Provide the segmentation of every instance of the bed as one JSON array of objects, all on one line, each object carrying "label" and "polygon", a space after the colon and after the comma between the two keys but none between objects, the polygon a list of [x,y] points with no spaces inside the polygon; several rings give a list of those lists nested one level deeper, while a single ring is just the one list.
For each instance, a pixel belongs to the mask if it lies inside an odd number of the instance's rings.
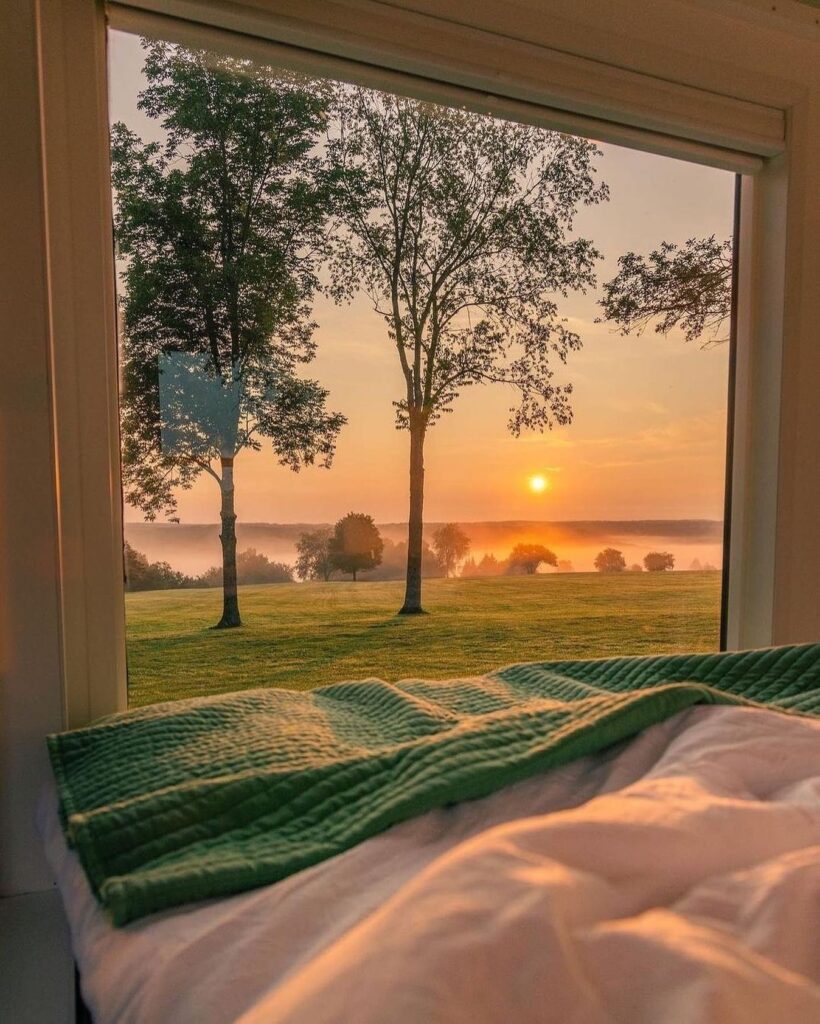
[{"label": "bed", "polygon": [[[627,736],[469,800],[447,801],[373,834],[274,883],[154,912],[117,927],[94,893],[76,851],[67,846],[55,787],[43,795],[39,825],[68,915],[84,998],[98,1024],[173,1024],[375,1022],[629,1022],[765,1022],[815,1023],[820,1013],[820,718],[734,700],[675,709]],[[799,692],[817,690],[813,676]],[[820,652],[813,650],[810,665],[820,665]]]}]

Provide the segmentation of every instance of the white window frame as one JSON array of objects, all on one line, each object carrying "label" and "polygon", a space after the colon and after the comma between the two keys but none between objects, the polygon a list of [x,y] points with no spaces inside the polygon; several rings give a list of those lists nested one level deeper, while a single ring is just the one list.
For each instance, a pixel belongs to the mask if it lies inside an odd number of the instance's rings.
[{"label": "white window frame", "polygon": [[[786,0],[773,12],[756,0],[539,0],[421,0],[389,3],[376,0],[133,0],[109,9],[116,27],[183,33],[196,40],[218,29],[245,52],[276,47],[281,60],[367,82],[733,170],[744,175],[739,246],[736,395],[734,412],[727,643],[730,649],[820,638],[820,475],[814,465],[820,442],[820,208],[813,185],[820,170],[820,32],[813,11]],[[43,0],[40,5],[40,68],[55,464],[61,591],[62,682],[67,726],[76,726],[126,706],[122,537],[105,43],[106,11],[96,0]]]}]

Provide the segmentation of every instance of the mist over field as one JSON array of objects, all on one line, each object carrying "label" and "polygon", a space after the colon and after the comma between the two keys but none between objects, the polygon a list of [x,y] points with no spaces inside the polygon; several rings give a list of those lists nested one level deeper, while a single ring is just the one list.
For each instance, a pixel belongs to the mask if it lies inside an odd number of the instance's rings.
[{"label": "mist over field", "polygon": [[[569,521],[491,521],[458,523],[472,541],[471,555],[477,560],[490,552],[500,560],[506,558],[513,546],[521,542],[546,544],[562,560],[570,561],[576,572],[592,571],[594,557],[603,547],[615,547],[622,551],[628,565],[637,562],[650,550],[669,551],[675,555],[675,569],[689,569],[694,560],[720,567],[722,559],[723,524],[720,520],[683,519],[677,520]],[[151,561],[167,561],[175,569],[194,576],[221,562],[218,524],[131,523],[125,523],[125,539]],[[292,564],[296,556],[295,544],[302,533],[331,523],[239,523],[237,527],[238,550],[252,547],[272,560]],[[407,523],[378,523],[382,537],[395,543],[406,541]],[[425,537],[429,540],[441,522],[425,523]]]}]

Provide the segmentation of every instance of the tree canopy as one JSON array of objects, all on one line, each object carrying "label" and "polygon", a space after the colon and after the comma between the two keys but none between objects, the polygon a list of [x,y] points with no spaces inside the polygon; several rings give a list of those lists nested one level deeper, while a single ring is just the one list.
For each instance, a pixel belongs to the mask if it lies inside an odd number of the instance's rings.
[{"label": "tree canopy", "polygon": [[132,591],[177,589],[196,585],[196,581],[173,569],[167,561],[150,562],[146,555],[132,547],[133,546],[125,540],[124,548],[125,590]]},{"label": "tree canopy", "polygon": [[461,527],[454,523],[447,523],[436,529],[432,536],[432,547],[440,565],[446,576],[454,574],[459,562],[469,553],[471,546],[470,538]]},{"label": "tree canopy", "polygon": [[[244,585],[293,582],[293,570],[288,564],[271,560],[264,554],[251,547],[238,552],[236,557],[238,582]],[[211,587],[222,586],[223,577],[222,566],[213,566],[196,579],[196,585]]]},{"label": "tree canopy", "polygon": [[622,552],[611,547],[602,550],[596,557],[594,561],[594,566],[597,571],[604,573],[620,572],[624,570],[627,565]]},{"label": "tree canopy", "polygon": [[330,528],[323,527],[313,531],[309,531],[302,534],[296,544],[297,558],[295,565],[296,575],[303,580],[320,580],[329,581],[336,568],[331,558],[330,543],[333,532]]},{"label": "tree canopy", "polygon": [[556,554],[542,544],[536,544],[520,543],[515,545],[508,558],[509,569],[522,571],[528,574],[535,574],[540,565],[544,564],[557,567],[558,561]]},{"label": "tree canopy", "polygon": [[648,572],[657,572],[674,569],[675,560],[674,555],[668,552],[650,552],[644,557],[643,562],[645,567]]},{"label": "tree canopy", "polygon": [[733,257],[731,240],[720,241],[712,235],[706,238],[691,238],[681,246],[665,241],[647,256],[629,252],[619,258],[617,275],[605,284],[601,305],[604,312],[599,319],[613,322],[622,334],[641,333],[651,324],[659,334],[667,334],[676,326],[682,330],[687,341],[705,337],[708,343],[728,340],[728,323],[731,312],[732,268]]},{"label": "tree canopy", "polygon": [[556,383],[552,357],[562,362],[582,341],[560,316],[554,296],[595,284],[594,268],[600,254],[588,239],[570,235],[576,208],[608,199],[608,188],[595,180],[594,160],[601,152],[587,140],[361,88],[348,88],[339,95],[339,127],[331,136],[330,153],[341,174],[343,232],[335,252],[335,292],[343,299],[364,288],[397,351],[405,390],[396,403],[399,426],[409,426],[410,412],[419,411],[431,422],[449,409],[462,389],[481,382],[506,383],[518,391],[519,405],[510,412],[512,431],[569,422],[571,385]]},{"label": "tree canopy", "polygon": [[351,512],[337,522],[329,542],[329,552],[332,565],[343,573],[352,574],[354,582],[359,572],[375,568],[381,563],[384,543],[372,517],[362,513]]}]

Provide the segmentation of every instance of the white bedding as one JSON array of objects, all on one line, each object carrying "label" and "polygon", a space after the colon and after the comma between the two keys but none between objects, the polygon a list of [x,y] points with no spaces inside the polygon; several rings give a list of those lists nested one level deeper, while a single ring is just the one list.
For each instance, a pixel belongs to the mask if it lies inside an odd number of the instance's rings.
[{"label": "white bedding", "polygon": [[500,791],[489,798],[431,812],[281,883],[223,900],[183,907],[115,930],[97,907],[76,858],[62,841],[53,791],[43,801],[40,825],[69,917],[86,999],[98,1024],[389,1024],[484,1024],[546,1022],[558,1024],[750,1024],[817,1024],[820,1020],[820,722],[760,710],[698,706],[650,729],[629,743]]}]

